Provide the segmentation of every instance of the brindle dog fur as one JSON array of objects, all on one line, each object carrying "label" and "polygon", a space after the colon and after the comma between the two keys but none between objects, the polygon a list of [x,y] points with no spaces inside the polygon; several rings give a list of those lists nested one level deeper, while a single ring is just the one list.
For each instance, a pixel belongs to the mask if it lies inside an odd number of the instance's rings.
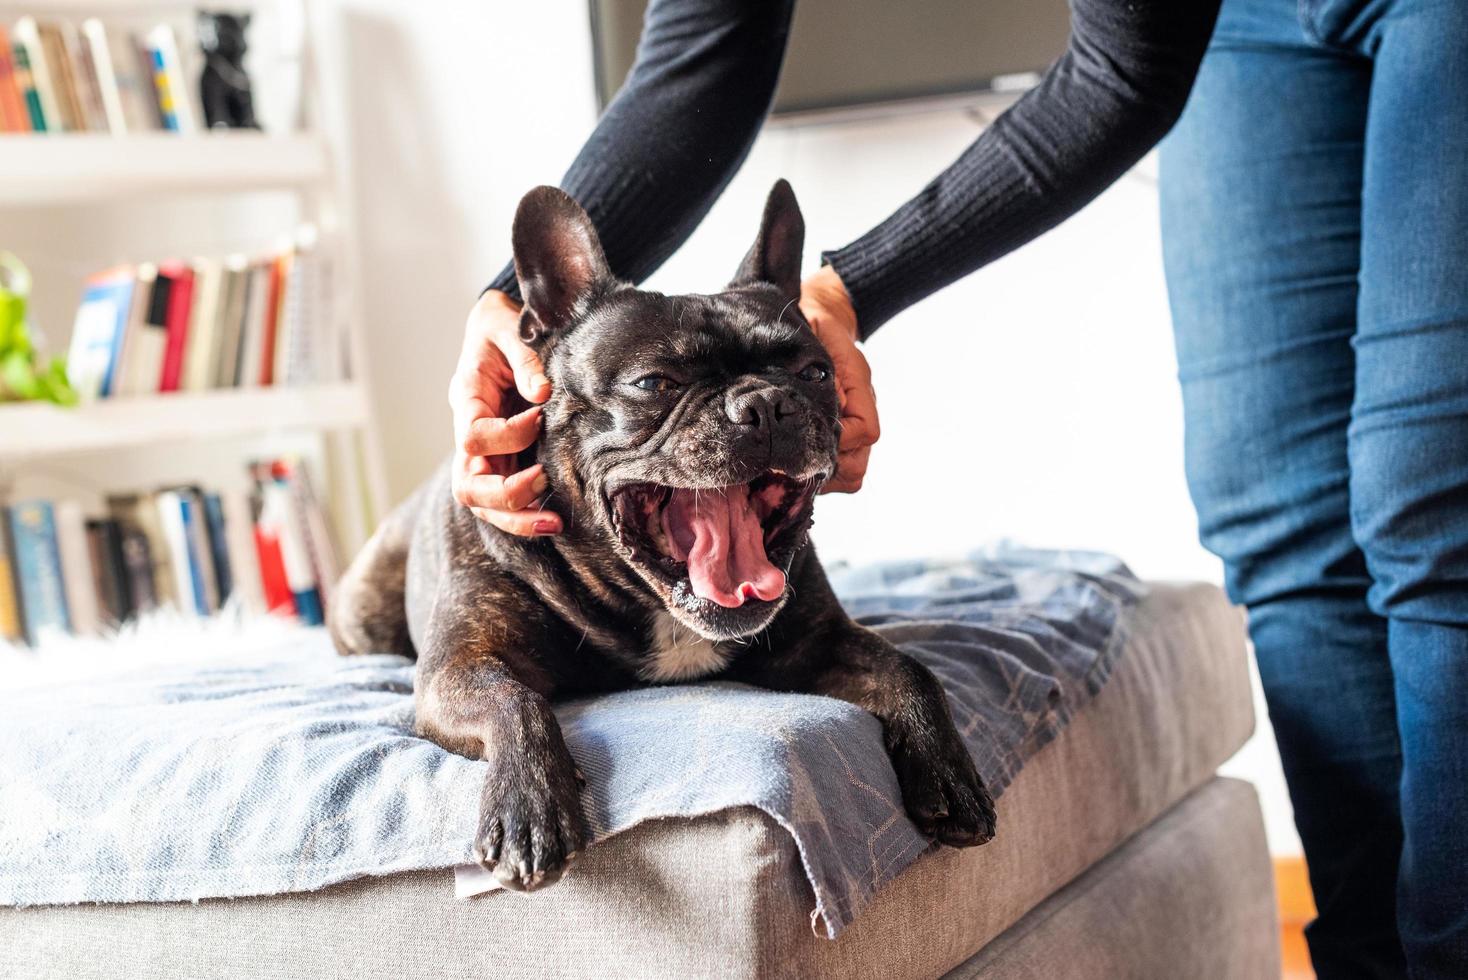
[{"label": "brindle dog fur", "polygon": [[[419,733],[455,753],[489,762],[475,847],[476,858],[510,889],[531,890],[554,882],[589,838],[579,795],[582,779],[551,708],[554,700],[675,680],[731,680],[779,691],[821,694],[857,704],[879,718],[907,811],[922,833],[955,848],[982,844],[994,834],[994,806],[951,719],[944,692],[927,668],[845,615],[807,538],[815,489],[834,472],[840,426],[831,361],[797,307],[804,222],[790,186],[781,180],[769,195],[758,237],[729,287],[717,294],[670,296],[634,288],[613,278],[590,220],[578,205],[557,188],[537,187],[521,201],[512,230],[515,264],[525,303],[521,334],[540,356],[553,386],[539,441],[519,462],[543,462],[551,487],[543,506],[562,515],[565,531],[554,537],[521,538],[482,522],[453,498],[447,465],[389,516],[348,570],[334,598],[329,627],[342,653],[393,652],[417,658],[416,715]],[[782,506],[765,518],[767,561],[787,572],[783,593],[730,608],[693,594],[686,573],[649,538],[646,508],[686,487],[709,491],[744,483],[767,488]]]}]

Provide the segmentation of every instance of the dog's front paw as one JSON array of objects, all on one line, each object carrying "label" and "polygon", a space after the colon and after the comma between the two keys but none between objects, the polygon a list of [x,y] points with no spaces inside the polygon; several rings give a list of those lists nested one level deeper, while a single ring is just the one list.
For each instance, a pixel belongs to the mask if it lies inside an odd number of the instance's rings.
[{"label": "dog's front paw", "polygon": [[959,736],[954,731],[949,738],[926,738],[900,741],[892,747],[891,754],[907,812],[920,831],[927,836],[951,847],[970,847],[987,843],[995,835],[996,815],[994,803]]},{"label": "dog's front paw", "polygon": [[580,850],[586,846],[589,836],[581,806],[576,767],[521,762],[506,772],[490,774],[485,787],[474,854],[477,861],[492,873],[504,887],[518,891],[532,891],[556,882]]}]

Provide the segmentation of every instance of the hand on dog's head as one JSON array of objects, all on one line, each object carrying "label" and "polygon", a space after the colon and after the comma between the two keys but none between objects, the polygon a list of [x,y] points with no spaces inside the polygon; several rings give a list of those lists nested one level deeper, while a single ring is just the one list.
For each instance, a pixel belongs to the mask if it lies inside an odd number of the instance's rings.
[{"label": "hand on dog's head", "polygon": [[591,221],[577,203],[559,189],[540,186],[523,197],[512,227],[515,265],[524,304],[521,334],[541,357],[554,387],[538,452],[554,487],[552,502],[567,512],[568,547],[612,547],[655,598],[686,625],[712,640],[748,636],[764,628],[786,600],[785,572],[806,543],[815,491],[835,471],[839,409],[830,359],[798,310],[804,223],[792,190],[782,179],[768,196],[757,239],[723,292],[670,296],[635,288],[614,278]]}]

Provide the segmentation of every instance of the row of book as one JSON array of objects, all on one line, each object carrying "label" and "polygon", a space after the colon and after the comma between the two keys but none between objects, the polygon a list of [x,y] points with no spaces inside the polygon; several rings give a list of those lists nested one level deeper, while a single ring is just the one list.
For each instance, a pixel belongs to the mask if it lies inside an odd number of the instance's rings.
[{"label": "row of book", "polygon": [[160,24],[144,31],[131,31],[91,18],[76,24],[66,21],[42,21],[24,16],[8,29],[0,23],[0,133],[98,132],[119,135],[152,131],[198,132],[202,116],[198,80],[202,57],[196,45],[181,45],[171,24]]},{"label": "row of book", "polygon": [[68,378],[82,400],[219,388],[306,384],[334,379],[323,359],[328,347],[321,338],[329,323],[328,265],[315,244],[314,230],[307,228],[291,243],[274,252],[251,259],[241,255],[115,267],[88,278],[75,320],[67,362]]},{"label": "row of book", "polygon": [[308,625],[320,624],[338,573],[337,552],[325,511],[300,459],[277,459],[251,465],[252,491],[213,493],[191,485],[107,498],[106,514],[88,515],[77,501],[24,501],[0,509],[0,639],[40,646],[57,636],[96,634],[154,609],[169,608],[206,617],[231,602],[247,613],[271,612],[294,616]]}]

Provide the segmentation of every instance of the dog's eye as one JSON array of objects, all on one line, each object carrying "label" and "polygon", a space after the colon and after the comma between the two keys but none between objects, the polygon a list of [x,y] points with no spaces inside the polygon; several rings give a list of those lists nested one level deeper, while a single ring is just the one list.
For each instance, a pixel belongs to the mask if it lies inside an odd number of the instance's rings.
[{"label": "dog's eye", "polygon": [[675,381],[665,376],[652,374],[640,378],[633,382],[633,386],[645,391],[665,393],[677,390],[681,386]]},{"label": "dog's eye", "polygon": [[798,373],[798,377],[802,380],[809,382],[821,382],[826,380],[829,376],[829,371],[822,365],[813,363],[804,368]]}]

